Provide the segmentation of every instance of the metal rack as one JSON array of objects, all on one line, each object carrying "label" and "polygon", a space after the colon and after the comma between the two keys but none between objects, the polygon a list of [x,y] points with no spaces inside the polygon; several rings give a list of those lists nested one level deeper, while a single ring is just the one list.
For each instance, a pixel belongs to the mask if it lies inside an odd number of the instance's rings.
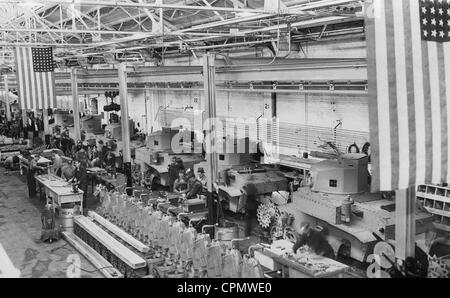
[{"label": "metal rack", "polygon": [[418,203],[422,205],[427,211],[433,214],[434,218],[434,226],[438,229],[446,232],[450,232],[450,188],[448,187],[433,185],[420,185],[417,190],[416,195]]}]

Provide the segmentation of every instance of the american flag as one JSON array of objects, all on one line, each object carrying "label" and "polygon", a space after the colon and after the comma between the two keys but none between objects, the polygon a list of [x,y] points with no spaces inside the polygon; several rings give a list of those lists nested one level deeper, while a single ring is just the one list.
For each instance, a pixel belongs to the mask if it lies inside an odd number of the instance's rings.
[{"label": "american flag", "polygon": [[366,15],[368,62],[370,123],[372,147],[372,191],[386,191],[404,189],[417,184],[450,182],[450,152],[449,148],[450,112],[450,9],[448,0],[374,0],[366,4],[373,9],[373,15]]},{"label": "american flag", "polygon": [[16,69],[16,75],[19,88],[19,92],[20,104],[22,109],[39,109],[56,108],[55,82],[53,53],[52,48],[42,48],[20,47],[15,47]]}]

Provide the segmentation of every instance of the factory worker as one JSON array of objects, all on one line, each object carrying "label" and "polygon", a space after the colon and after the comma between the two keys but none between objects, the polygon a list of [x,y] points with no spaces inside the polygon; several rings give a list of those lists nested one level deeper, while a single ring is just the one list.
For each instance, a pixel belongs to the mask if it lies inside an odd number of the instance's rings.
[{"label": "factory worker", "polygon": [[105,157],[107,152],[107,149],[102,140],[99,140],[98,143],[97,149],[100,161],[100,163],[103,163]]},{"label": "factory worker", "polygon": [[187,200],[194,199],[199,195],[201,195],[203,192],[203,188],[202,184],[199,179],[196,178],[195,175],[192,175],[189,180],[188,184],[190,185],[186,194],[186,198]]},{"label": "factory worker", "polygon": [[179,193],[185,193],[187,189],[188,186],[184,176],[184,172],[182,169],[180,172],[179,170],[179,175],[177,179],[175,180],[173,188],[174,188],[174,192]]},{"label": "factory worker", "polygon": [[83,206],[87,207],[87,199],[88,185],[87,170],[87,166],[85,162],[76,160],[78,161],[75,161],[75,168],[76,168],[74,177],[77,181],[78,183],[78,187],[84,192],[83,195]]},{"label": "factory worker", "polygon": [[198,178],[204,188],[208,187],[207,186],[207,178],[205,174],[205,170],[202,168],[198,168],[197,174],[198,176]]},{"label": "factory worker", "polygon": [[245,197],[246,197],[245,216],[245,237],[247,237],[251,236],[252,224],[252,223],[257,217],[257,213],[258,203],[257,199],[258,191],[256,187],[253,183],[247,183],[247,184],[243,186],[242,192]]},{"label": "factory worker", "polygon": [[[87,163],[88,161],[88,154],[83,143],[80,141],[79,141],[76,147],[76,151],[74,155],[74,159],[81,162]],[[87,143],[86,144],[87,146]]]},{"label": "factory worker", "polygon": [[171,163],[168,168],[169,184],[169,188],[170,186],[172,193],[174,190],[174,183],[177,178],[180,171],[185,169],[183,162],[180,158],[173,157],[172,159],[172,163]]},{"label": "factory worker", "polygon": [[101,164],[100,153],[97,149],[97,146],[93,145],[90,151],[90,161],[92,166],[95,167],[101,167]]},{"label": "factory worker", "polygon": [[71,162],[67,162],[69,163],[64,164],[61,169],[61,177],[67,181],[68,181],[74,178],[76,169],[74,165],[71,164]]},{"label": "factory worker", "polygon": [[63,162],[62,158],[56,151],[53,155],[53,166],[52,164],[53,174],[55,175],[61,177],[62,172]]},{"label": "factory worker", "polygon": [[67,127],[64,127],[64,128],[61,134],[61,144],[64,154],[68,155],[71,151],[71,140],[69,135],[69,131]]},{"label": "factory worker", "polygon": [[40,156],[36,155],[30,159],[28,168],[27,173],[27,183],[29,194],[29,198],[35,198],[36,196],[36,183],[35,176],[38,172],[40,170],[44,171],[46,169],[37,165],[40,158]]},{"label": "factory worker", "polygon": [[114,153],[110,151],[106,154],[103,164],[103,166],[106,170],[106,171],[113,175],[113,177],[116,177],[116,157]]},{"label": "factory worker", "polygon": [[298,249],[304,246],[308,246],[315,254],[326,257],[332,259],[336,258],[333,249],[326,239],[324,231],[319,231],[315,229],[311,228],[310,223],[303,223],[300,232],[300,236],[297,240],[293,247],[293,252],[296,253]]}]

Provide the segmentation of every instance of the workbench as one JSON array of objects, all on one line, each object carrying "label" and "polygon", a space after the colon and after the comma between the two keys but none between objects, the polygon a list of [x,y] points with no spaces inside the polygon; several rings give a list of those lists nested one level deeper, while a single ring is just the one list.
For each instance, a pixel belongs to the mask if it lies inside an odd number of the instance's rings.
[{"label": "workbench", "polygon": [[39,185],[44,188],[47,200],[47,205],[51,201],[54,212],[56,207],[60,207],[64,204],[71,203],[80,203],[80,211],[83,212],[83,191],[79,189],[78,192],[74,193],[72,185],[56,175],[50,174],[40,175],[35,178]]},{"label": "workbench", "polygon": [[276,241],[271,245],[260,244],[256,246],[254,251],[255,257],[261,264],[264,267],[273,271],[281,271],[283,277],[298,278],[331,278],[342,277],[343,273],[349,270],[349,267],[346,265],[325,257],[316,255],[309,252],[298,252],[295,256],[289,253],[292,251],[293,243],[285,240],[279,240],[281,241]]}]

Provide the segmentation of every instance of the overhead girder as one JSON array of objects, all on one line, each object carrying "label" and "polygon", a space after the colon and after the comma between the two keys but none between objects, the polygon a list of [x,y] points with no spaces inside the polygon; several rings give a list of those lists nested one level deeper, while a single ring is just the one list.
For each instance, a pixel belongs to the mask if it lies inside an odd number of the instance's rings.
[{"label": "overhead girder", "polygon": [[[334,82],[367,82],[367,63],[365,59],[289,59],[283,62],[278,62],[268,65],[269,59],[231,59],[231,65],[227,65],[223,60],[218,59],[216,74],[217,82],[260,82],[264,81],[295,82]],[[203,79],[202,66],[193,66],[185,67],[170,66],[166,67],[129,67],[128,72],[128,84],[172,83],[183,82],[194,82],[201,83]],[[118,85],[118,73],[116,69],[78,70],[78,85],[94,86],[99,85]],[[70,73],[64,72],[56,72],[56,86],[71,84]],[[14,75],[9,75],[8,79],[10,88],[18,88]]]},{"label": "overhead girder", "polygon": [[[202,36],[202,40],[219,40],[226,41],[226,32],[235,31],[237,36],[273,35],[280,31],[295,27],[299,28],[359,20],[361,16],[333,15],[323,9],[337,5],[360,2],[355,0],[336,0],[310,1],[292,6],[288,5],[285,9],[265,9],[254,1],[218,0],[220,1],[201,0],[175,1],[148,3],[141,0],[106,1],[102,0],[76,0],[80,13],[72,15],[66,11],[69,4],[74,4],[72,0],[63,1],[49,0],[34,0],[34,2],[46,4],[33,15],[34,26],[19,26],[27,22],[27,16],[23,15],[17,18],[8,25],[0,24],[0,32],[8,33],[0,46],[9,47],[17,42],[23,45],[31,40],[25,36],[33,36],[36,45],[54,45],[58,47],[57,53],[67,53],[64,58],[98,55],[98,50],[91,50],[112,46],[111,51],[127,51],[130,47],[157,48],[176,47],[181,44],[183,48],[192,51],[209,49],[211,46],[207,44],[190,44],[195,36]],[[195,20],[171,20],[177,11],[191,12],[200,16],[197,25]],[[3,0],[4,3],[20,3],[28,0]],[[165,26],[163,31],[151,30],[156,26]],[[9,30],[17,29],[18,33],[11,35]],[[263,39],[254,42],[265,43]],[[135,45],[144,40],[145,44]],[[124,48],[116,50],[117,45]],[[248,16],[240,16],[243,12]]]}]

